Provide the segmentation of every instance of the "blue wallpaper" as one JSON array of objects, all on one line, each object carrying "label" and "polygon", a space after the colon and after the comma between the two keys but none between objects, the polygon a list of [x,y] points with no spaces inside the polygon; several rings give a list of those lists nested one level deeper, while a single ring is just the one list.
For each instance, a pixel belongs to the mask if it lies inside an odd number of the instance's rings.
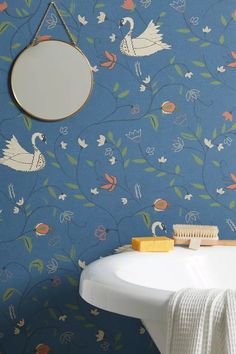
[{"label": "blue wallpaper", "polygon": [[[235,137],[236,129],[236,6],[234,0],[103,0],[57,1],[58,6],[75,39],[90,61],[94,74],[94,90],[86,107],[72,119],[50,124],[31,119],[20,111],[12,100],[8,86],[8,74],[13,61],[23,48],[31,41],[47,5],[47,1],[23,0],[0,1],[0,251],[0,354],[95,353],[158,353],[155,347],[139,321],[104,312],[85,303],[78,294],[79,278],[82,269],[90,262],[102,256],[114,253],[119,246],[129,243],[133,235],[150,235],[151,222],[158,221],[165,224],[167,234],[171,234],[173,223],[202,223],[219,225],[221,238],[235,239],[236,213],[235,201],[236,181]],[[66,39],[61,23],[53,11],[47,17],[40,39],[55,38]],[[31,163],[40,158],[41,166]]]}]

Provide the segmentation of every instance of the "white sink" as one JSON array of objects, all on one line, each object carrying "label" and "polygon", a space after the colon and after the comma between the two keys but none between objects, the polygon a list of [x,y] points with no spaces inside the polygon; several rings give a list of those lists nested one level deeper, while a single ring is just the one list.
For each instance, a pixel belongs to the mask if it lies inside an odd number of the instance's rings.
[{"label": "white sink", "polygon": [[227,288],[236,289],[236,278],[232,276],[231,271],[236,267],[236,247],[202,247],[197,251],[193,251],[185,248],[177,247],[172,252],[164,253],[144,253],[132,251],[110,256],[100,259],[92,263],[83,270],[80,283],[80,293],[83,299],[95,306],[108,311],[141,319],[147,329],[161,352],[165,354],[165,348],[167,324],[167,312],[169,299],[174,292],[186,287],[203,288]]}]

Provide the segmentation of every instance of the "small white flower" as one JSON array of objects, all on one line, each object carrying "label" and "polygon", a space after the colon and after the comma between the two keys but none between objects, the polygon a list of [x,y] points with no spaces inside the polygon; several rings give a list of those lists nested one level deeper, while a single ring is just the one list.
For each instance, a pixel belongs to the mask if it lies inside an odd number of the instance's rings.
[{"label": "small white flower", "polygon": [[20,320],[17,324],[18,327],[23,327],[25,323],[25,322],[24,318]]},{"label": "small white flower", "polygon": [[98,23],[99,24],[100,24],[104,22],[106,18],[106,14],[104,12],[100,12],[98,16],[97,15]]},{"label": "small white flower", "polygon": [[60,144],[61,148],[65,150],[66,148],[67,150],[67,146],[68,144],[63,141],[61,141]]},{"label": "small white flower", "polygon": [[146,331],[144,327],[140,327],[139,330],[139,334],[143,335],[145,332]]},{"label": "small white flower", "polygon": [[79,21],[82,25],[86,25],[88,22],[85,17],[85,16],[78,15],[78,19]]},{"label": "small white flower", "polygon": [[143,83],[147,84],[150,83],[151,77],[150,79],[150,75],[148,75],[148,77],[147,75],[143,81]]},{"label": "small white flower", "polygon": [[19,335],[20,333],[20,329],[16,327],[15,326],[14,333],[15,335]]},{"label": "small white flower", "polygon": [[92,71],[94,72],[98,72],[99,70],[97,66],[97,65],[93,66],[90,66]]},{"label": "small white flower", "polygon": [[206,138],[204,140],[204,144],[210,149],[214,147],[214,144],[212,144],[211,140]]},{"label": "small white flower", "polygon": [[140,92],[144,92],[146,90],[146,86],[142,84],[140,86]]},{"label": "small white flower", "polygon": [[63,202],[66,198],[68,196],[64,193],[61,193],[58,198],[59,200],[63,200]]},{"label": "small white flower", "polygon": [[203,29],[202,27],[202,32],[205,33],[210,33],[212,29],[207,26],[206,25]]},{"label": "small white flower", "polygon": [[110,164],[113,165],[116,163],[116,159],[115,156],[112,156],[109,160]]},{"label": "small white flower", "polygon": [[113,32],[109,37],[109,39],[112,41],[110,42],[115,42],[116,38],[116,36]]},{"label": "small white flower", "polygon": [[164,156],[160,156],[162,157],[158,158],[158,162],[160,163],[164,163],[163,164],[167,162],[167,158],[164,157]]},{"label": "small white flower", "polygon": [[103,340],[105,335],[104,331],[102,330],[98,330],[98,331],[96,335],[96,339],[97,337],[96,341],[99,342]]},{"label": "small white flower", "polygon": [[15,206],[13,210],[14,215],[15,214],[18,214],[20,210],[19,208]]},{"label": "small white flower", "polygon": [[189,193],[187,193],[184,197],[185,200],[189,200],[190,201],[192,199],[193,195]]},{"label": "small white flower", "polygon": [[88,145],[85,141],[85,139],[78,138],[78,143],[81,147],[82,148],[87,148],[88,146]]},{"label": "small white flower", "polygon": [[219,152],[220,151],[224,149],[223,143],[220,143],[217,148]]},{"label": "small white flower", "polygon": [[78,264],[81,269],[83,269],[87,266],[86,265],[85,261],[83,261],[79,259]]},{"label": "small white flower", "polygon": [[96,188],[91,188],[90,192],[92,193],[90,194],[96,195],[100,194],[99,193],[97,186]]},{"label": "small white flower", "polygon": [[225,67],[223,66],[218,66],[217,69],[218,72],[223,73],[226,71]]},{"label": "small white flower", "polygon": [[99,139],[97,140],[98,144],[98,147],[100,147],[104,145],[106,141],[106,137],[103,135],[99,135]]},{"label": "small white flower", "polygon": [[121,198],[121,202],[124,206],[125,205],[128,203],[128,199],[124,197]]},{"label": "small white flower", "polygon": [[226,192],[224,190],[221,186],[221,188],[217,188],[216,191],[217,194],[222,195]]},{"label": "small white flower", "polygon": [[19,206],[22,206],[24,203],[24,199],[22,196],[21,200],[20,198],[18,202],[15,203]]},{"label": "small white flower", "polygon": [[100,314],[99,310],[95,308],[96,309],[91,309],[90,312],[92,315],[97,316]]},{"label": "small white flower", "polygon": [[62,315],[60,316],[59,317],[59,321],[61,321],[65,322],[67,318],[67,315]]},{"label": "small white flower", "polygon": [[185,78],[191,79],[194,74],[192,72],[188,71],[187,73],[186,71]]}]

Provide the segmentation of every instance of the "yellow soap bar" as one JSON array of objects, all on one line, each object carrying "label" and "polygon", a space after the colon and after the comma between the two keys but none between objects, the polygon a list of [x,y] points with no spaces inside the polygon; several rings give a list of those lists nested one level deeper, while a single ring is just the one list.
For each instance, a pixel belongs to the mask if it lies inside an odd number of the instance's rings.
[{"label": "yellow soap bar", "polygon": [[164,236],[162,237],[136,237],[132,238],[132,248],[135,250],[143,252],[167,252],[174,249],[174,240]]}]

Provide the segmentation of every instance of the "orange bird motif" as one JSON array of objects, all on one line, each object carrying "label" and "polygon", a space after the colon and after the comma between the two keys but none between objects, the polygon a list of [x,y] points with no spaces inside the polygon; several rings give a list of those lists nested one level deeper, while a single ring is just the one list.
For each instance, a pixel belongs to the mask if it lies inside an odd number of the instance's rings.
[{"label": "orange bird motif", "polygon": [[101,67],[105,67],[109,69],[110,70],[111,70],[115,67],[117,60],[117,56],[115,54],[111,53],[110,53],[107,51],[105,51],[104,54],[108,60],[109,61],[103,62],[99,65],[103,66]]},{"label": "orange bird motif", "polygon": [[106,184],[101,186],[101,188],[106,190],[110,192],[114,191],[115,187],[116,189],[117,182],[117,178],[114,176],[110,175],[106,173],[104,174],[105,178],[109,183]]},{"label": "orange bird motif", "polygon": [[230,176],[233,182],[235,182],[235,183],[228,186],[225,188],[231,189],[235,191],[236,191],[236,175],[235,175],[231,173]]},{"label": "orange bird motif", "polygon": [[233,50],[230,54],[234,60],[234,61],[228,64],[227,65],[227,66],[232,68],[236,68],[236,52],[233,52]]}]

